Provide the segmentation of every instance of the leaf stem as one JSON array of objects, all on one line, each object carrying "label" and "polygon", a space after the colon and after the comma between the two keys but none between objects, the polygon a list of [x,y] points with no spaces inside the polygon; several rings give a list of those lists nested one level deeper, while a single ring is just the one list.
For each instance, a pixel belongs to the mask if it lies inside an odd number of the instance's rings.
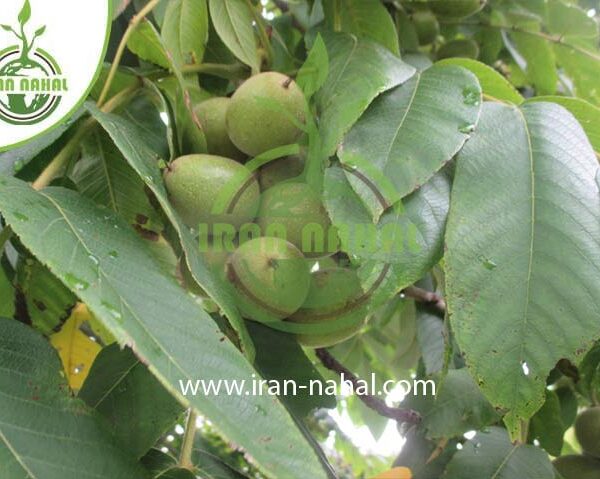
[{"label": "leaf stem", "polygon": [[193,470],[194,466],[192,459],[193,446],[196,432],[196,424],[197,414],[192,407],[190,409],[188,415],[187,421],[178,463],[180,467]]},{"label": "leaf stem", "polygon": [[[78,127],[74,134],[68,141],[61,150],[47,166],[32,184],[33,189],[39,190],[49,185],[54,178],[56,178],[68,162],[77,151],[83,139],[96,122],[93,118],[88,118]],[[109,100],[101,109],[105,114],[113,111],[128,101],[138,89],[139,85],[134,85],[120,92]]]},{"label": "leaf stem", "polygon": [[571,49],[596,61],[600,61],[600,55],[597,54],[579,46],[564,41],[564,37],[561,35],[553,35],[542,32],[533,31],[522,28],[515,25],[497,25],[481,22],[470,22],[446,20],[441,20],[440,23],[450,25],[456,25],[477,26],[515,32],[537,37],[553,43],[561,45]]},{"label": "leaf stem", "polygon": [[142,20],[156,7],[161,0],[150,0],[138,13],[131,18],[129,25],[120,42],[114,58],[108,75],[101,93],[97,101],[98,106],[102,106],[107,97],[116,74],[119,65],[130,37],[139,25]]},{"label": "leaf stem", "polygon": [[250,0],[245,0],[248,7],[252,13],[254,19],[257,26],[260,39],[262,45],[265,50],[267,59],[269,65],[272,63],[274,54],[272,46],[270,41],[269,36],[265,27],[264,19],[257,9],[254,6]]}]

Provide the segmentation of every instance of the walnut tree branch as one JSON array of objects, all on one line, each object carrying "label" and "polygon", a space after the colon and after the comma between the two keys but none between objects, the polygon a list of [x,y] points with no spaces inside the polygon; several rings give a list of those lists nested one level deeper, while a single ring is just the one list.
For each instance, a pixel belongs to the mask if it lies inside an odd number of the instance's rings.
[{"label": "walnut tree branch", "polygon": [[[368,407],[383,416],[403,423],[416,424],[421,421],[421,417],[419,413],[413,410],[393,407],[388,406],[383,400],[374,396],[367,394],[357,394],[360,400]],[[322,363],[324,367],[341,375],[353,384],[355,390],[359,388],[359,379],[350,371],[346,368],[325,349],[320,348],[316,350],[316,354]]]}]

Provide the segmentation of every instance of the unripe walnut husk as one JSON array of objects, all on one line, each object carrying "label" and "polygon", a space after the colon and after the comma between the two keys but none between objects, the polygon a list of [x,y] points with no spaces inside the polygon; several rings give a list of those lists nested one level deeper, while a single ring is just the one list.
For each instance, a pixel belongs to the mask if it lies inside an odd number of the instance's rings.
[{"label": "unripe walnut husk", "polygon": [[[337,235],[331,230],[332,226],[320,196],[307,183],[285,182],[276,185],[263,192],[257,220],[263,234],[271,236],[285,234],[285,239],[301,250],[306,257],[316,257],[325,256],[336,251],[331,251],[337,244]],[[318,235],[322,237],[322,242],[312,239]]]},{"label": "unripe walnut husk", "polygon": [[584,452],[599,459],[600,457],[600,407],[593,407],[587,409],[579,414],[575,423],[575,430],[576,436]]},{"label": "unripe walnut husk", "polygon": [[304,303],[310,287],[310,274],[307,261],[299,250],[290,243],[279,238],[260,237],[249,241],[243,244],[232,254],[227,263],[226,270],[227,277],[235,289],[237,304],[244,317],[260,322],[269,322],[279,320],[287,317],[293,313]]},{"label": "unripe walnut husk", "polygon": [[239,150],[233,143],[229,137],[226,125],[226,115],[231,99],[226,97],[217,97],[209,99],[198,104],[194,109],[194,111],[199,120],[206,138],[208,153],[214,155],[221,156],[233,159],[237,161],[242,161],[246,159],[246,155]]},{"label": "unripe walnut husk", "polygon": [[419,45],[429,45],[435,41],[439,33],[439,24],[437,18],[431,11],[423,10],[415,11],[411,16],[411,20],[415,28],[417,34]]},{"label": "unripe walnut husk", "polygon": [[311,276],[311,286],[306,301],[298,311],[289,317],[289,321],[306,324],[316,324],[353,317],[357,320],[357,324],[332,333],[316,334],[303,334],[297,336],[299,343],[306,347],[319,348],[329,347],[346,340],[355,335],[363,326],[367,311],[364,293],[357,275],[354,270],[342,268],[328,268],[313,272]]},{"label": "unripe walnut husk", "polygon": [[276,72],[265,72],[251,77],[243,83],[233,95],[228,109],[226,118],[228,134],[234,144],[242,151],[251,156],[255,156],[277,147],[295,143],[303,131],[294,122],[303,124],[305,120],[305,99],[301,90],[291,78]]},{"label": "unripe walnut husk", "polygon": [[[189,227],[198,228],[200,224],[211,226],[218,223],[231,225],[237,230],[242,224],[253,221],[258,209],[260,193],[258,182],[246,167],[231,159],[214,155],[200,154],[194,154],[181,157],[172,162],[164,175],[165,183],[171,202],[184,221]],[[224,194],[228,196],[223,209],[217,211],[213,209]],[[227,205],[232,205],[231,211]]]},{"label": "unripe walnut husk", "polygon": [[560,474],[563,479],[598,479],[600,476],[600,461],[594,458],[578,455],[568,455],[566,456],[561,456],[553,461],[553,465]]}]

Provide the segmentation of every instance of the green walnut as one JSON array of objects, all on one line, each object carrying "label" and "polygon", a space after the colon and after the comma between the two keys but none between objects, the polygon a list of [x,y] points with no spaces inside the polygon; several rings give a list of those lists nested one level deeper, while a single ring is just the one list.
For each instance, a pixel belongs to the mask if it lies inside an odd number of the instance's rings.
[{"label": "green walnut", "polygon": [[261,168],[259,172],[259,181],[262,191],[266,190],[279,183],[285,181],[290,180],[299,176],[303,173],[305,164],[304,160],[299,155],[294,155],[277,159],[268,163]]},{"label": "green walnut", "polygon": [[332,321],[352,318],[356,319],[356,324],[331,333],[317,334],[303,334],[297,336],[299,343],[306,347],[319,348],[329,347],[346,340],[354,335],[363,327],[366,314],[366,304],[363,300],[364,293],[357,275],[355,271],[343,268],[328,268],[313,272],[311,276],[311,286],[306,300],[300,309],[287,319],[293,322],[307,324],[317,324]]},{"label": "green walnut", "polygon": [[306,257],[318,257],[333,253],[332,248],[333,241],[332,237],[331,223],[320,196],[306,183],[291,182],[278,184],[265,191],[262,195],[257,221],[263,235],[283,237],[302,251]]},{"label": "green walnut", "polygon": [[289,242],[279,238],[261,237],[245,242],[232,254],[226,265],[227,277],[237,292],[236,298],[238,306],[244,317],[260,322],[267,322],[276,321],[287,317],[296,311],[304,302],[308,293],[311,280],[307,262],[301,252]]},{"label": "green walnut", "polygon": [[480,11],[486,5],[486,0],[431,0],[428,4],[432,11],[438,16],[450,19],[459,19],[468,17]]},{"label": "green walnut", "polygon": [[189,227],[198,228],[201,224],[211,227],[217,224],[230,225],[237,229],[243,224],[253,220],[258,209],[260,192],[258,182],[244,165],[225,157],[203,154],[194,154],[180,157],[171,163],[164,175],[165,183],[172,204]]},{"label": "green walnut", "polygon": [[575,424],[575,430],[576,436],[584,452],[595,457],[600,458],[600,407],[592,407],[582,412],[577,418]]},{"label": "green walnut", "polygon": [[291,78],[276,72],[266,72],[254,76],[245,81],[233,95],[226,116],[226,120],[229,136],[235,145],[242,151],[251,156],[256,156],[274,148],[296,142],[301,134],[301,130],[296,123],[305,123],[305,99],[301,90]]},{"label": "green walnut", "polygon": [[439,24],[437,18],[430,10],[415,11],[411,16],[411,20],[416,31],[418,39],[419,45],[429,45],[435,41],[439,33]]},{"label": "green walnut", "polygon": [[450,41],[441,46],[437,53],[438,60],[446,58],[459,57],[477,59],[479,56],[480,51],[477,43],[471,39],[459,39]]},{"label": "green walnut", "polygon": [[557,458],[552,462],[555,468],[561,475],[562,479],[596,479],[600,478],[600,462],[596,459],[584,456],[576,455],[568,455]]},{"label": "green walnut", "polygon": [[231,99],[226,97],[217,97],[199,103],[194,109],[194,111],[199,120],[206,138],[208,153],[233,159],[239,161],[243,161],[246,157],[233,143],[229,137],[226,125],[226,115]]}]

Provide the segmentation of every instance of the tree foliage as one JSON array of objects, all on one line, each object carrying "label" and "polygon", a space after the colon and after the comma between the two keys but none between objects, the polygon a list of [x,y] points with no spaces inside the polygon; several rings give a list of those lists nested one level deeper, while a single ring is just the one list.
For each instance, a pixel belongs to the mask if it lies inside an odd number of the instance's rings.
[{"label": "tree foliage", "polygon": [[[7,479],[312,477],[371,477],[395,466],[395,474],[416,479],[565,479],[600,476],[599,435],[576,412],[596,418],[600,395],[600,92],[599,3],[593,0],[113,0],[114,23],[108,57],[89,99],[72,120],[21,147],[0,153],[0,476]],[[311,194],[279,199],[272,189],[268,204],[243,206],[275,216],[225,228],[205,242],[202,225],[189,225],[166,178],[186,155],[214,155],[213,130],[234,130],[229,139],[239,173],[201,169],[190,191],[212,227],[229,214],[242,184],[263,185],[302,181]],[[432,380],[437,396],[410,395],[392,407],[375,394],[335,398],[326,394],[185,394],[180,384],[189,380],[265,380],[265,384],[339,382],[341,372],[356,380],[373,377],[378,389],[387,381]],[[335,407],[379,438],[391,417],[408,440],[398,458],[363,454],[327,412]],[[253,254],[231,260],[211,249],[223,234],[235,250],[252,231],[265,236],[273,222],[297,233],[285,253],[246,248]],[[302,229],[317,226],[325,230],[321,255],[304,249]],[[276,71],[253,94],[245,80]],[[224,111],[196,109],[201,102],[221,97]],[[17,19],[24,25],[32,14],[27,0]],[[280,265],[289,256],[303,261]],[[259,148],[265,138],[272,149]]]}]

